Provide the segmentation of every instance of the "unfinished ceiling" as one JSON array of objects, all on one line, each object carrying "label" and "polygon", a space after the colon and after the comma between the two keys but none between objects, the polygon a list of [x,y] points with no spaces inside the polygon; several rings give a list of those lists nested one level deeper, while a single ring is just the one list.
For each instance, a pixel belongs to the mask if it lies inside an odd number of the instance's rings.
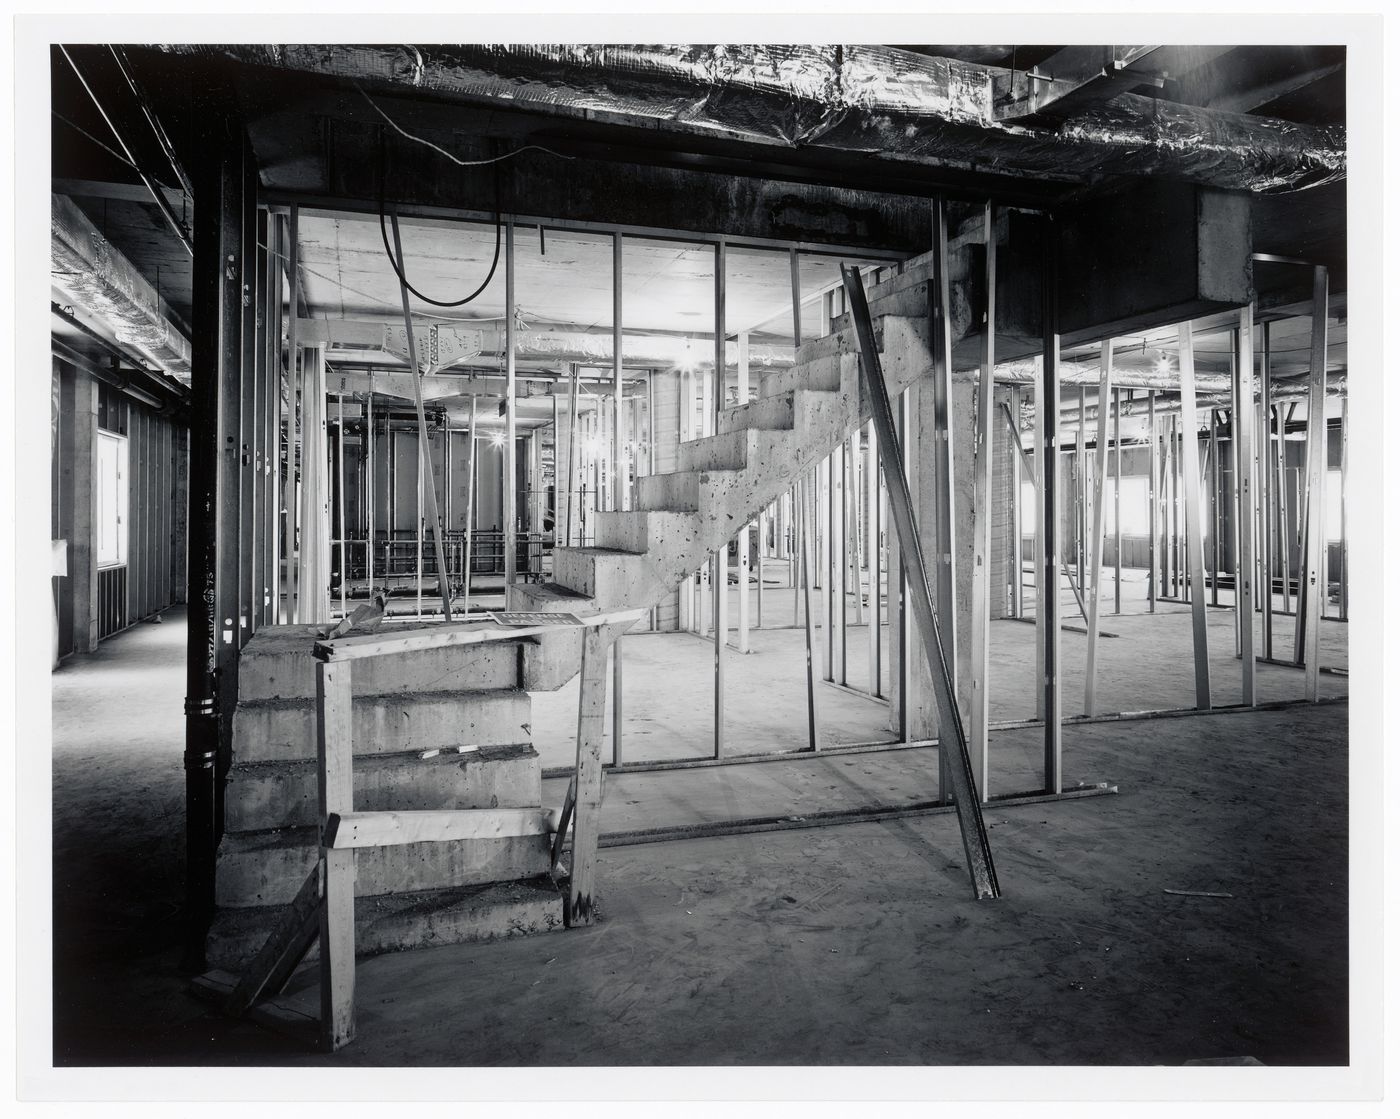
[{"label": "unfinished ceiling", "polygon": [[[1325,46],[1184,46],[930,45],[869,47],[228,46],[66,47],[52,53],[55,190],[72,196],[95,226],[152,283],[186,336],[191,314],[190,257],[134,170],[156,182],[179,221],[190,221],[194,207],[143,117],[147,109],[168,133],[176,158],[190,166],[208,150],[196,93],[214,79],[242,108],[267,202],[299,205],[298,274],[307,315],[321,320],[398,321],[402,308],[375,214],[384,201],[400,210],[408,279],[434,298],[460,299],[491,272],[497,209],[515,215],[518,326],[527,331],[584,334],[612,331],[610,227],[623,229],[622,328],[627,336],[693,340],[704,351],[714,328],[713,248],[695,239],[727,238],[726,332],[748,331],[755,345],[791,345],[791,280],[785,244],[798,243],[804,338],[817,332],[816,293],[836,284],[838,261],[875,264],[928,251],[930,194],[1046,209],[1094,198],[1135,176],[1158,175],[1251,188],[1255,251],[1327,265],[1333,294],[1328,367],[1345,370],[1345,49]],[[1274,324],[1274,368],[1285,378],[1307,363],[1306,269],[1262,262],[1254,270],[1260,305],[1297,322]],[[477,299],[455,310],[410,300],[420,322],[502,328],[505,319],[503,263]],[[1120,337],[1118,363],[1124,371],[1174,363],[1175,330]],[[1229,338],[1198,322],[1197,365],[1204,376],[1227,371]],[[403,367],[394,353],[329,355],[345,365]],[[519,362],[526,373],[558,372],[542,353]],[[496,357],[456,368],[499,369]],[[678,231],[691,242],[659,239],[660,231]],[[1067,350],[1069,363],[1094,358]]]}]

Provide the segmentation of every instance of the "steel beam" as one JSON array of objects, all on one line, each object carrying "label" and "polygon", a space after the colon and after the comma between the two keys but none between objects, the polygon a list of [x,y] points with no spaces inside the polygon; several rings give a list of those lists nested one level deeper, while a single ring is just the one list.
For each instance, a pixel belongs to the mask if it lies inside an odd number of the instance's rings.
[{"label": "steel beam", "polygon": [[1305,612],[1303,658],[1305,666],[1305,694],[1308,701],[1315,702],[1319,697],[1320,624],[1328,596],[1325,531],[1327,432],[1325,413],[1326,389],[1327,319],[1329,276],[1326,267],[1316,267],[1313,271],[1313,303],[1307,429],[1308,498],[1306,504],[1306,598],[1299,611],[1301,617]]},{"label": "steel beam", "polygon": [[220,372],[225,360],[222,306],[227,296],[223,247],[223,221],[230,216],[224,193],[224,166],[231,158],[232,144],[221,100],[208,89],[197,88],[194,101],[210,154],[197,168],[194,233],[191,406],[188,489],[187,623],[184,769],[186,790],[185,817],[186,845],[185,958],[188,965],[202,969],[205,937],[214,909],[214,861],[222,825],[216,769],[220,736],[217,681],[219,628],[218,533],[220,407],[227,404],[220,394]]},{"label": "steel beam", "polygon": [[[932,574],[934,601],[947,646],[949,675],[953,682],[955,702],[959,694],[956,595],[953,528],[953,470],[950,424],[952,393],[952,332],[948,256],[947,200],[940,196],[934,200],[934,247],[928,293],[932,369],[923,389],[933,393],[933,431],[921,434],[933,440],[932,454],[928,456],[934,488],[933,511],[934,566]],[[940,797],[947,797],[952,764],[940,750]],[[921,493],[926,479],[921,479]]]},{"label": "steel beam", "polygon": [[950,668],[951,652],[943,641],[925,568],[908,482],[901,460],[901,450],[863,286],[857,268],[842,266],[842,273],[861,350],[860,372],[871,403],[871,410],[891,498],[892,513],[911,587],[914,608],[931,671],[939,721],[940,755],[951,755],[946,764],[969,870],[977,899],[1001,896],[984,822]]},{"label": "steel beam", "polygon": [[506,274],[505,310],[506,320],[506,428],[502,460],[502,522],[504,557],[504,585],[508,605],[511,585],[516,581],[517,508],[516,471],[516,330],[517,296],[515,288],[515,225],[513,220],[506,220],[504,243]]},{"label": "steel beam", "polygon": [[1196,700],[1197,709],[1208,710],[1211,705],[1210,670],[1204,586],[1204,564],[1201,497],[1202,480],[1197,436],[1197,416],[1194,377],[1194,352],[1191,323],[1185,322],[1179,326],[1179,356],[1181,387],[1183,441],[1182,446],[1182,470],[1185,495],[1185,520],[1184,533],[1187,550],[1187,571],[1192,613]]},{"label": "steel beam", "polygon": [[1092,504],[1092,519],[1088,542],[1090,574],[1086,616],[1087,656],[1085,674],[1084,715],[1097,715],[1096,693],[1100,606],[1100,579],[1104,530],[1104,506],[1108,453],[1108,413],[1106,404],[1112,392],[1113,357],[1111,339],[1101,343],[1101,375],[1097,423],[1094,472],[1095,489]]},{"label": "steel beam", "polygon": [[1148,404],[1148,438],[1150,446],[1148,479],[1149,493],[1148,577],[1147,582],[1148,606],[1149,613],[1155,613],[1158,594],[1157,585],[1159,518],[1159,438],[1156,414],[1156,391],[1149,389],[1147,394]]},{"label": "steel beam", "polygon": [[1041,386],[1037,398],[1038,439],[1037,455],[1040,484],[1040,506],[1037,526],[1040,540],[1037,617],[1041,704],[1044,727],[1043,757],[1044,791],[1058,794],[1062,789],[1061,687],[1060,682],[1060,633],[1061,619],[1059,585],[1060,560],[1059,443],[1060,389],[1059,366],[1057,226],[1053,217],[1046,218],[1042,286],[1043,353]]},{"label": "steel beam", "polygon": [[1274,526],[1273,503],[1275,487],[1273,464],[1274,449],[1269,427],[1271,407],[1271,371],[1270,324],[1266,322],[1262,326],[1262,349],[1260,371],[1259,405],[1256,418],[1258,437],[1262,444],[1258,454],[1258,494],[1260,509],[1259,557],[1260,575],[1259,585],[1262,608],[1261,653],[1267,659],[1273,659],[1273,636]]},{"label": "steel beam", "polygon": [[[724,750],[724,715],[725,665],[724,648],[727,638],[727,541],[722,543],[712,558],[711,570],[714,652],[714,758],[722,758]],[[724,354],[725,350],[727,257],[725,244],[722,240],[715,244],[714,301],[714,337],[715,359],[713,399],[713,413],[710,430],[717,433],[719,416],[724,411]]]},{"label": "steel beam", "polygon": [[987,301],[984,309],[983,350],[977,392],[975,454],[973,465],[973,569],[972,574],[969,749],[976,788],[982,800],[989,796],[988,769],[989,736],[990,634],[991,605],[990,594],[993,435],[992,420],[995,364],[995,327],[996,260],[995,211],[990,201],[983,208],[984,248]]},{"label": "steel beam", "polygon": [[1258,515],[1254,433],[1254,329],[1253,304],[1240,309],[1238,359],[1235,363],[1235,391],[1236,409],[1232,419],[1232,436],[1236,457],[1235,493],[1238,501],[1234,518],[1238,543],[1236,558],[1235,608],[1239,637],[1239,649],[1242,660],[1242,702],[1253,707],[1257,701],[1254,643],[1255,556],[1254,529]]}]

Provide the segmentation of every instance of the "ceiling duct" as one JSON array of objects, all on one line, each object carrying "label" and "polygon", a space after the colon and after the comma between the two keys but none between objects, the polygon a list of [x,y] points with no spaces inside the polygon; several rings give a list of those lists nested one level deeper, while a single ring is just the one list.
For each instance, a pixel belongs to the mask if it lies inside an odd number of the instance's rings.
[{"label": "ceiling duct", "polygon": [[523,109],[783,146],[834,150],[957,170],[1056,177],[1075,184],[1103,175],[1157,176],[1258,193],[1284,192],[1345,178],[1345,130],[1194,107],[1130,93],[1095,100],[1053,121],[1026,117],[998,121],[993,96],[1016,76],[1007,69],[876,45],[334,45],[176,44],[162,50],[449,95],[479,103],[507,103]]},{"label": "ceiling duct", "polygon": [[162,299],[132,264],[100,234],[79,207],[66,196],[53,194],[51,212],[51,263],[53,284],[110,327],[119,343],[137,348],[169,374],[190,374],[190,342],[167,320]]}]

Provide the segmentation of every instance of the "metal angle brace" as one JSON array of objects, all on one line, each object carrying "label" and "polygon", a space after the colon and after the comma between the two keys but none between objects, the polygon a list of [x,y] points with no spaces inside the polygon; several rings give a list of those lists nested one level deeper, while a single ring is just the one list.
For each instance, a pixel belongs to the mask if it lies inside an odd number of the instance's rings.
[{"label": "metal angle brace", "polygon": [[895,422],[875,340],[872,321],[858,269],[842,265],[842,275],[860,347],[860,374],[870,399],[872,415],[890,497],[891,513],[898,535],[913,608],[923,639],[933,681],[940,731],[940,755],[947,756],[947,770],[969,869],[977,899],[1001,896],[976,789],[965,729],[958,710],[950,669],[946,659],[914,517],[907,477],[903,468]]}]

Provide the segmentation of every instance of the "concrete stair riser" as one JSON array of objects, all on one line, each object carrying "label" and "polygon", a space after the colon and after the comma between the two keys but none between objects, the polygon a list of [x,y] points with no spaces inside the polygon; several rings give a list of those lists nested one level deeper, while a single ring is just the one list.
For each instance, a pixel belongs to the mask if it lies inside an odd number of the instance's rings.
[{"label": "concrete stair riser", "polygon": [[[464,745],[502,745],[531,740],[529,695],[521,690],[377,696],[355,695],[353,707],[353,750],[356,754],[395,753]],[[234,715],[234,763],[305,760],[316,758],[316,706],[310,699],[240,703]]]},{"label": "concrete stair riser", "polygon": [[[416,753],[356,756],[353,769],[355,810],[360,811],[529,807],[540,804],[540,767],[537,752],[529,745],[489,746],[467,753],[445,753],[425,760]],[[317,763],[312,761],[243,763],[232,766],[225,795],[225,827],[230,833],[318,823]]]},{"label": "concrete stair riser", "polygon": [[[488,839],[416,843],[359,849],[356,853],[356,896],[430,890],[518,880],[546,874],[549,870],[550,837],[546,835]],[[283,905],[291,902],[320,856],[316,827],[226,834],[220,845],[216,873],[216,905],[229,907]]]},{"label": "concrete stair riser", "polygon": [[[572,607],[585,612],[653,604],[706,562],[707,558],[812,465],[824,458],[869,418],[869,399],[861,389],[859,367],[848,332],[806,347],[809,362],[823,362],[828,379],[839,371],[839,387],[824,390],[796,389],[767,407],[780,411],[790,406],[793,428],[734,431],[704,440],[690,455],[728,455],[734,469],[688,470],[643,478],[639,498],[645,510],[694,510],[697,531],[648,539],[646,553],[629,555],[618,549],[556,549],[555,576],[559,586],[582,596]],[[882,368],[892,397],[929,372],[932,365],[925,321],[891,316],[879,319],[877,337],[882,346]],[[753,403],[738,413],[759,416]],[[913,291],[916,282],[905,279],[901,291]],[[792,374],[798,383],[804,371],[800,365]],[[524,595],[513,598],[523,610]],[[754,452],[763,439],[764,453]]]}]

